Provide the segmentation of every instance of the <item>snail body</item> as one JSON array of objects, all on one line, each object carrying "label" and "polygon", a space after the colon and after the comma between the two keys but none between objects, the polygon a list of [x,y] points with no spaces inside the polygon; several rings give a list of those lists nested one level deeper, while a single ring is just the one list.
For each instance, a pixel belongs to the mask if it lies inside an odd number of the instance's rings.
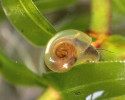
[{"label": "snail body", "polygon": [[70,29],[72,30],[68,30],[62,31],[58,33],[53,37],[52,37],[48,43],[46,48],[44,57],[45,61],[45,63],[48,67],[50,69],[55,72],[65,72],[69,70],[75,65],[83,62],[87,62],[91,60],[95,60],[97,61],[99,57],[98,53],[94,47],[92,45],[91,47],[92,38],[84,33],[76,30]]}]

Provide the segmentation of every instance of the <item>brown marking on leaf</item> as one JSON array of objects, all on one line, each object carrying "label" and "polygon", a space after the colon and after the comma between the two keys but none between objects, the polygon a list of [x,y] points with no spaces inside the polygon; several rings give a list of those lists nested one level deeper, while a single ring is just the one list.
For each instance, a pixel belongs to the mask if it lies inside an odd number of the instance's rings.
[{"label": "brown marking on leaf", "polygon": [[82,94],[78,91],[79,92],[75,92],[75,95],[79,95]]}]

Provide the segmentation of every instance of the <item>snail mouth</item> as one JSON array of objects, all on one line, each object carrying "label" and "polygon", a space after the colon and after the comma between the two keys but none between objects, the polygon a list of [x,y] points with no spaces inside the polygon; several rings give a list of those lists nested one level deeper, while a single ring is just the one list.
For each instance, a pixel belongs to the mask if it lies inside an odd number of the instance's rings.
[{"label": "snail mouth", "polygon": [[76,62],[77,61],[77,57],[73,56],[75,57],[72,57],[69,61],[69,66],[73,66]]}]

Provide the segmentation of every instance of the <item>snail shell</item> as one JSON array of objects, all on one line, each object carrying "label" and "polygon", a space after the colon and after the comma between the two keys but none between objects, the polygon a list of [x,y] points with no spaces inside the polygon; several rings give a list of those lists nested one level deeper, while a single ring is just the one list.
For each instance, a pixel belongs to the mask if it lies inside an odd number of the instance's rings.
[{"label": "snail shell", "polygon": [[45,63],[48,67],[50,69],[55,72],[65,72],[72,68],[75,65],[83,62],[87,62],[91,60],[98,60],[98,53],[94,47],[92,46],[91,45],[92,40],[91,37],[90,37],[84,33],[76,30],[71,30],[73,29],[69,30],[62,31],[56,34],[48,43],[46,48],[44,57],[45,61]]}]

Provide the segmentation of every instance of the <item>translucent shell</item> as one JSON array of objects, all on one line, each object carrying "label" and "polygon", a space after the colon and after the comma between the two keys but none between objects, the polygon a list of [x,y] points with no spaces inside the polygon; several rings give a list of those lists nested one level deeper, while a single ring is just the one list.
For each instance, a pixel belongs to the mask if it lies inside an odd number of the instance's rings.
[{"label": "translucent shell", "polygon": [[89,36],[82,32],[75,30],[66,30],[58,33],[52,38],[51,39],[48,43],[45,51],[44,60],[45,58],[45,63],[48,67],[50,69],[54,71],[55,72],[65,72],[72,68],[75,65],[80,63],[87,62],[91,60],[97,61],[99,58],[98,52],[96,50],[93,46],[91,46],[92,39]]}]

